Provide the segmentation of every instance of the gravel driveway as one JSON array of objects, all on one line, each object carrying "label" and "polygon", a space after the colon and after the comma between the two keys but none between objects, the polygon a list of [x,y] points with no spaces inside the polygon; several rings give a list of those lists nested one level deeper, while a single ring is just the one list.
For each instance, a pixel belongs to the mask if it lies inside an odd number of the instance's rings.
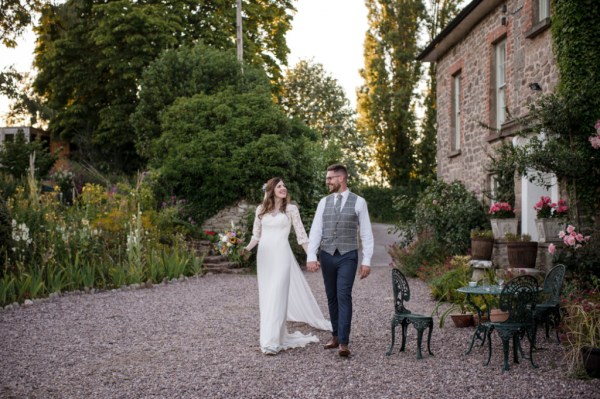
[{"label": "gravel driveway", "polygon": [[[258,342],[259,333],[257,285],[255,275],[212,275],[141,289],[129,289],[89,294],[72,294],[36,302],[32,306],[0,311],[0,397],[9,398],[296,398],[567,398],[600,398],[600,380],[581,381],[566,378],[561,367],[562,349],[553,341],[541,343],[546,349],[534,354],[540,368],[534,370],[527,361],[511,365],[510,372],[501,373],[501,347],[498,337],[494,335],[494,350],[490,366],[483,367],[485,349],[477,348],[468,356],[463,355],[473,328],[458,329],[448,324],[442,329],[435,328],[432,343],[433,357],[424,354],[424,360],[416,361],[414,329],[410,328],[406,352],[385,357],[390,338],[389,322],[393,307],[389,267],[375,267],[368,279],[356,282],[354,292],[355,307],[351,343],[352,356],[348,359],[340,358],[335,351],[324,351],[320,343],[270,356],[260,354]],[[409,306],[413,311],[429,313],[435,304],[428,298],[428,289],[422,282],[410,279],[413,298]],[[321,273],[305,273],[322,309],[326,309]],[[315,332],[324,343],[329,334],[292,322],[289,329]]]}]

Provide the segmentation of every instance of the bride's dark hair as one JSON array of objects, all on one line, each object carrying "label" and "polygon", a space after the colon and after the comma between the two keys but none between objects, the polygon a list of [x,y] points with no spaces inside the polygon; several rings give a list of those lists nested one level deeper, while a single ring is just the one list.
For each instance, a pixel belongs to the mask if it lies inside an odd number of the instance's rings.
[{"label": "bride's dark hair", "polygon": [[[282,179],[278,177],[274,177],[267,181],[265,188],[265,192],[263,200],[261,206],[261,210],[258,216],[260,219],[265,214],[273,212],[275,205],[275,195],[274,191],[276,187]],[[287,205],[290,201],[290,196],[288,191],[286,198],[283,198],[279,211],[285,214]]]}]

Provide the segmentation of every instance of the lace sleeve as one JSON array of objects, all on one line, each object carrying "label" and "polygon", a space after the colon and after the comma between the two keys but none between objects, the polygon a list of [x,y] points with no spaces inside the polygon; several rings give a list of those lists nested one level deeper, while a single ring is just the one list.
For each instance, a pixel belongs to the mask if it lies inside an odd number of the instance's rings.
[{"label": "lace sleeve", "polygon": [[262,229],[262,225],[261,220],[258,216],[261,208],[260,209],[260,205],[256,210],[254,222],[253,227],[251,240],[247,247],[246,248],[247,250],[251,250],[253,248],[259,243],[261,235]]},{"label": "lace sleeve", "polygon": [[291,220],[294,228],[297,239],[299,245],[303,246],[309,242],[307,235],[300,216],[298,208],[294,205],[288,205],[286,214],[287,213]]}]

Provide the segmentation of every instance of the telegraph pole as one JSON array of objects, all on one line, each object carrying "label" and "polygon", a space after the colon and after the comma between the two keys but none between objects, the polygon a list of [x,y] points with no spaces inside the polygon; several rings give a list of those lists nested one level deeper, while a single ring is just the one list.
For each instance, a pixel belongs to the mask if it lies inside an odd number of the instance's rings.
[{"label": "telegraph pole", "polygon": [[238,61],[242,64],[242,74],[243,72],[243,48],[242,25],[242,17],[241,13],[242,7],[241,0],[237,0],[237,9],[236,24],[237,28],[236,30],[237,36],[236,40],[237,44],[237,57]]}]

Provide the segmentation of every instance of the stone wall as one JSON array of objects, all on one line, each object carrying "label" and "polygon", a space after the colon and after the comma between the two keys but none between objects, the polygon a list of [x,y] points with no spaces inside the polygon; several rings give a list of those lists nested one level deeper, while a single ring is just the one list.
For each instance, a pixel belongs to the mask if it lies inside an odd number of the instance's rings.
[{"label": "stone wall", "polygon": [[208,219],[203,223],[202,228],[205,230],[211,230],[217,232],[222,232],[226,230],[230,230],[232,222],[237,228],[247,228],[251,230],[253,226],[245,226],[246,220],[245,221],[246,215],[250,212],[254,213],[256,205],[250,204],[247,201],[243,200],[234,205],[223,209],[214,216]]},{"label": "stone wall", "polygon": [[[494,242],[494,247],[492,255],[492,263],[496,269],[507,269],[509,268],[506,244],[506,240],[496,239]],[[544,273],[546,273],[554,266],[553,261],[553,256],[548,251],[548,247],[550,243],[539,242],[535,269],[539,270]]]},{"label": "stone wall", "polygon": [[[485,169],[487,163],[489,150],[503,140],[510,140],[517,127],[513,120],[527,115],[528,105],[543,93],[551,93],[558,83],[558,73],[552,49],[550,29],[533,29],[532,0],[509,0],[502,4],[507,4],[507,12],[503,13],[500,5],[482,20],[461,40],[438,60],[437,73],[437,112],[438,130],[437,165],[438,177],[448,182],[456,180],[461,181],[481,199],[488,188],[489,177]],[[495,43],[504,38],[507,40],[506,80],[506,101],[509,114],[507,123],[497,132],[487,128],[493,120],[491,112],[490,85]],[[460,71],[461,77],[461,147],[459,152],[452,152],[450,141],[452,104],[451,99],[452,76]],[[534,91],[529,88],[529,83],[538,83],[543,91]],[[506,17],[506,26],[501,23],[502,17]],[[521,208],[518,200],[516,207]],[[521,189],[517,183],[516,190]],[[460,26],[454,29],[459,31]]]}]

